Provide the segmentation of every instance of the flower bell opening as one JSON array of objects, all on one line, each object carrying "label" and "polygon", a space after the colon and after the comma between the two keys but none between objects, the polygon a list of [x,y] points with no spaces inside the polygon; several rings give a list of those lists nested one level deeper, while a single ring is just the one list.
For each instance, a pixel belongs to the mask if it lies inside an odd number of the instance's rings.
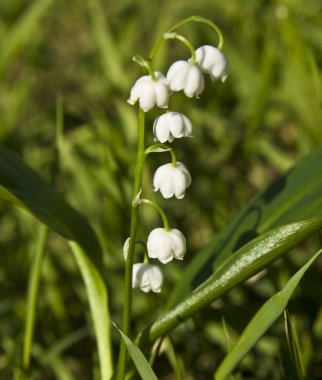
[{"label": "flower bell opening", "polygon": [[143,263],[137,263],[133,265],[132,284],[132,288],[139,288],[146,293],[151,291],[155,293],[160,293],[163,282],[163,275],[161,269],[155,265]]},{"label": "flower bell opening", "polygon": [[207,45],[199,47],[196,51],[196,62],[203,72],[210,74],[210,78],[214,81],[220,79],[223,83],[227,79],[229,70],[228,61],[226,57],[222,51],[217,48],[213,46]]},{"label": "flower bell opening", "polygon": [[191,176],[183,163],[177,162],[175,167],[170,163],[166,164],[162,166],[157,169],[154,175],[153,182],[154,192],[159,190],[164,198],[170,198],[174,196],[178,199],[182,199],[184,197],[186,189],[190,186],[192,181]]},{"label": "flower bell opening", "polygon": [[153,132],[155,136],[155,140],[165,144],[166,141],[173,142],[177,138],[188,137],[192,137],[192,124],[188,117],[181,113],[177,112],[167,112],[156,119],[153,126]]},{"label": "flower bell opening", "polygon": [[183,90],[186,96],[190,98],[199,96],[203,92],[204,88],[204,78],[201,69],[196,65],[184,60],[180,60],[173,63],[170,67],[167,73],[167,80],[170,90],[175,92]]},{"label": "flower bell opening", "polygon": [[134,105],[139,101],[140,108],[145,112],[147,112],[156,106],[163,108],[167,108],[170,94],[169,91],[165,76],[159,72],[155,72],[155,80],[149,75],[143,76],[138,79],[135,83],[131,90],[130,95],[128,102],[129,104]]},{"label": "flower bell opening", "polygon": [[163,228],[156,228],[150,232],[147,243],[147,249],[149,258],[155,258],[164,264],[168,263],[170,261],[174,258],[182,261],[186,252],[186,240],[183,234],[179,230],[175,229],[171,229],[168,231]]}]

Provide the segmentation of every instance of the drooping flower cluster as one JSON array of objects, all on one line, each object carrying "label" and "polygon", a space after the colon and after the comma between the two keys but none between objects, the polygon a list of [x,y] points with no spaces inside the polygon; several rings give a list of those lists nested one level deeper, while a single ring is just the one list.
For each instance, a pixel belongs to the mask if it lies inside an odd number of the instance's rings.
[{"label": "drooping flower cluster", "polygon": [[203,92],[204,86],[204,80],[203,73],[210,74],[211,79],[225,81],[228,75],[229,68],[227,59],[223,52],[214,46],[209,45],[205,45],[196,49],[196,62],[181,60],[174,62],[168,70],[166,76],[159,72],[154,72],[155,80],[149,75],[140,77],[133,86],[128,101],[132,106],[138,102],[143,111],[147,112],[155,106],[162,108],[167,108],[169,99],[171,93],[183,90],[187,97],[197,97]]},{"label": "drooping flower cluster", "polygon": [[[159,72],[150,71],[150,75],[143,76],[136,81],[131,91],[128,101],[132,106],[138,102],[142,111],[147,112],[156,106],[160,108],[167,108],[170,97],[174,92],[181,91],[189,98],[198,97],[204,89],[204,74],[209,74],[212,81],[217,80],[225,81],[228,75],[228,64],[227,59],[221,50],[213,46],[205,45],[197,48],[190,60],[178,60],[170,66],[166,75]],[[191,183],[191,175],[183,163],[177,161],[172,148],[165,145],[166,142],[172,143],[176,138],[192,137],[192,124],[188,117],[179,112],[166,112],[156,118],[152,127],[156,143],[150,151],[171,151],[172,161],[159,167],[154,174],[153,183],[154,191],[159,191],[164,198],[170,198],[174,196],[178,199],[182,199]],[[184,258],[186,251],[186,240],[184,236],[179,230],[170,228],[163,211],[161,215],[164,221],[164,228],[156,228],[150,232],[146,245],[147,257],[158,260],[165,265],[174,258],[180,260]],[[146,292],[151,291],[160,293],[163,279],[161,270],[157,266],[145,263],[139,264],[134,264],[132,286]],[[129,238],[124,245],[124,255],[126,259],[129,245]],[[140,192],[136,199],[136,203],[153,203],[152,201],[140,200]],[[159,211],[160,207],[156,206]]]}]

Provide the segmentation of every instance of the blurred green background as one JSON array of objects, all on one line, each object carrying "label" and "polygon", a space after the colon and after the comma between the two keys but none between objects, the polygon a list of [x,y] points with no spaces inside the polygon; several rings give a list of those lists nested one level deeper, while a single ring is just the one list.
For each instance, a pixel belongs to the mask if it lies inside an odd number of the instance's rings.
[{"label": "blurred green background", "polygon": [[[144,176],[144,196],[156,199],[167,212],[172,226],[183,231],[187,237],[188,249],[185,261],[166,266],[164,292],[159,296],[135,293],[133,330],[138,332],[163,306],[174,283],[179,280],[183,268],[196,251],[205,244],[256,194],[322,142],[321,78],[322,50],[322,4],[320,0],[249,1],[189,0],[163,1],[53,0],[1,0],[0,5],[0,142],[18,154],[49,181],[54,171],[56,189],[93,224],[100,237],[105,250],[106,274],[113,320],[119,324],[121,314],[123,267],[122,245],[129,234],[129,212],[136,145],[137,109],[126,103],[133,82],[143,73],[131,58],[138,53],[147,56],[159,35],[180,20],[194,14],[207,17],[219,25],[225,37],[224,51],[230,61],[230,75],[224,84],[207,80],[205,90],[199,99],[187,99],[181,93],[171,96],[171,109],[185,113],[194,124],[194,137],[173,142],[179,159],[186,164],[194,180],[183,201],[165,200],[152,192],[152,175],[157,166],[170,160],[167,155],[155,155],[148,160]],[[86,299],[82,282],[67,245],[58,235],[50,233],[39,302],[31,378],[48,379],[94,379],[97,361]],[[303,261],[303,252],[311,252],[320,243],[317,239],[294,251],[287,260],[277,263],[260,282],[240,287],[192,321],[187,322],[172,335],[174,346],[186,371],[186,379],[210,379],[229,345],[258,308]],[[34,239],[40,224],[25,212],[0,199],[0,293],[0,379],[11,379],[13,368],[19,365],[29,270],[34,251]],[[322,354],[321,263],[312,268],[310,278],[291,304],[291,314],[297,315],[297,327],[309,372],[309,379],[322,379]],[[235,379],[291,379],[282,323],[275,326],[243,363]],[[189,59],[189,52],[177,41],[165,43],[155,59],[154,69],[165,72],[174,59]],[[191,39],[195,47],[205,44],[217,44],[216,36],[211,29],[200,24],[190,24],[180,29],[180,33]],[[150,230],[161,224],[153,210],[143,207],[139,237],[145,239]],[[168,354],[162,354],[156,365],[159,379],[176,379]],[[64,121],[64,133],[59,142],[60,154],[59,165],[53,168],[57,119]],[[157,110],[148,113],[148,142],[153,143],[152,120],[162,112]],[[223,329],[223,318],[228,330]],[[118,344],[116,332],[113,340]]]}]

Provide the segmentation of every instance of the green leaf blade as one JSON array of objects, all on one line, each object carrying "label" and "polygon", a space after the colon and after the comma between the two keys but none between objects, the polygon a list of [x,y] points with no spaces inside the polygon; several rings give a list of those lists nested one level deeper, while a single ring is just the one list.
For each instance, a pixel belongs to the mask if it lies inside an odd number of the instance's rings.
[{"label": "green leaf blade", "polygon": [[110,318],[108,310],[108,297],[106,287],[98,271],[81,248],[80,246],[73,242],[70,242],[70,246],[80,270],[84,281],[87,293],[94,325],[94,328],[98,346],[98,353],[101,370],[101,376],[102,380],[108,380],[112,378],[113,370],[113,366],[110,330]]},{"label": "green leaf blade", "polygon": [[139,348],[135,345],[132,342],[117,326],[115,326],[119,332],[133,361],[140,375],[143,380],[157,380],[157,378],[148,362]]},{"label": "green leaf blade", "polygon": [[260,338],[285,310],[289,300],[299,283],[305,273],[316,259],[320,255],[322,251],[320,250],[289,280],[282,290],[273,296],[262,306],[249,323],[235,345],[222,362],[215,375],[215,380],[225,380],[243,358]]},{"label": "green leaf blade", "polygon": [[322,218],[313,218],[306,220],[280,227],[266,233],[255,239],[238,250],[234,255],[230,256],[208,280],[198,288],[185,300],[155,321],[150,328],[142,333],[143,338],[147,336],[149,341],[153,341],[157,338],[167,333],[184,321],[221,296],[240,283],[254,275],[280,257],[290,249],[310,236],[322,228]]},{"label": "green leaf blade", "polygon": [[[22,205],[30,211],[33,215],[50,228],[69,240],[77,241],[88,254],[99,269],[102,267],[102,251],[100,245],[92,228],[85,218],[72,207],[64,201],[60,195],[33,170],[26,165],[19,157],[5,148],[0,146],[0,185],[9,193],[18,200],[18,205]],[[12,197],[8,200],[13,201]]]}]

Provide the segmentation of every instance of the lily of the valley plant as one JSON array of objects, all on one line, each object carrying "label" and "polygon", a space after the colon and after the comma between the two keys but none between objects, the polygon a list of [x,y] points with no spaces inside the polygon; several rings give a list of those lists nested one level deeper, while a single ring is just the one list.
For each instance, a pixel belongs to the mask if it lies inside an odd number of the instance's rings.
[{"label": "lily of the valley plant", "polygon": [[[122,331],[129,336],[130,330],[132,296],[133,288],[138,288],[145,292],[160,293],[163,280],[161,268],[157,265],[157,261],[166,264],[174,259],[183,260],[186,253],[186,239],[183,233],[169,224],[166,214],[156,202],[143,197],[142,176],[146,156],[151,153],[161,153],[168,152],[171,156],[171,162],[159,167],[154,174],[153,183],[154,191],[159,191],[165,199],[175,197],[179,200],[183,198],[192,181],[191,176],[184,163],[178,161],[173,147],[164,143],[172,143],[175,139],[193,136],[193,125],[189,118],[178,110],[163,112],[157,117],[150,129],[154,135],[156,144],[146,148],[145,139],[145,113],[156,107],[170,109],[171,96],[176,92],[181,91],[189,98],[201,96],[205,85],[205,75],[209,74],[211,79],[225,81],[228,75],[228,64],[227,59],[222,51],[223,45],[223,37],[218,27],[207,19],[200,17],[184,20],[173,27],[166,33],[157,42],[147,60],[140,56],[135,56],[134,60],[148,73],[136,80],[131,90],[128,102],[131,106],[138,105],[139,110],[138,123],[138,146],[131,213],[131,221],[130,234],[124,245],[125,273],[125,292],[123,314]],[[135,255],[135,248],[139,242],[142,247],[142,242],[137,241],[138,210],[143,205],[150,205],[159,213],[163,222],[163,226],[153,229],[149,234],[143,246],[144,256],[144,262],[137,262]],[[174,39],[184,44],[192,56],[187,60],[178,60],[171,64],[166,74],[154,70],[152,64],[156,54],[162,43],[169,39]],[[206,45],[195,48],[187,38],[174,31],[190,21],[196,21],[206,24],[212,28],[216,34],[215,38],[218,42],[217,46]],[[126,358],[126,349],[125,344],[121,344],[117,376],[118,380],[123,379],[125,374]],[[154,260],[152,265],[150,259]]]}]

